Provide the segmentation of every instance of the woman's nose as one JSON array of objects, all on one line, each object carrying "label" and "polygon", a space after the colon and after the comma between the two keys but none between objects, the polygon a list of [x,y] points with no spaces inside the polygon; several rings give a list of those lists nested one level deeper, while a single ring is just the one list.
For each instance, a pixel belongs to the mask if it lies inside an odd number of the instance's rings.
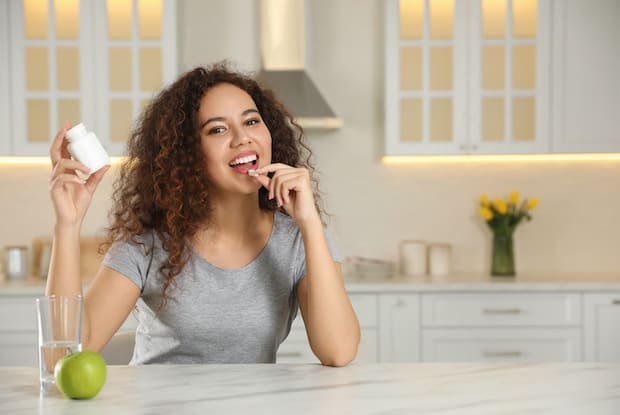
[{"label": "woman's nose", "polygon": [[252,140],[249,134],[242,128],[234,128],[233,131],[233,135],[232,145],[234,146],[238,146],[244,144],[250,143]]}]

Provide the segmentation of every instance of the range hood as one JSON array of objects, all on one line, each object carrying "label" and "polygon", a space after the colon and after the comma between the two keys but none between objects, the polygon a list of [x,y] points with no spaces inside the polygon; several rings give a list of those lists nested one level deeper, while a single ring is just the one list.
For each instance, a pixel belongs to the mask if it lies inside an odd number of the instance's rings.
[{"label": "range hood", "polygon": [[304,128],[333,129],[342,127],[342,121],[334,113],[309,76],[305,68],[305,9],[304,0],[261,0],[260,11],[260,46],[262,65],[257,77],[260,81],[273,90],[293,115],[296,121]]}]

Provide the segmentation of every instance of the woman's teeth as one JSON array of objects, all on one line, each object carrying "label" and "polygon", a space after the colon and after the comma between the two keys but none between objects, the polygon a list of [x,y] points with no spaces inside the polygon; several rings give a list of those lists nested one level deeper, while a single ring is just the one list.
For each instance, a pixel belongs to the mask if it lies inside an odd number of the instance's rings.
[{"label": "woman's teeth", "polygon": [[256,163],[257,157],[256,155],[252,155],[250,156],[243,157],[233,160],[229,165],[232,167],[238,165],[252,162],[254,164]]}]

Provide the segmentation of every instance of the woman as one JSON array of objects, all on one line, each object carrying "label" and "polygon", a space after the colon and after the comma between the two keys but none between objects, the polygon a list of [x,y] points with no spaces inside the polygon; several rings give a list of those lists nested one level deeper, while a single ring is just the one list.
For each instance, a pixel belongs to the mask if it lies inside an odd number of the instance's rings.
[{"label": "woman", "polygon": [[[84,298],[82,348],[100,351],[119,328],[135,306],[139,322],[132,363],[274,363],[278,345],[286,338],[299,305],[312,351],[324,365],[343,366],[355,359],[360,333],[359,324],[345,290],[341,270],[322,225],[320,209],[315,201],[309,164],[302,160],[302,130],[269,90],[262,89],[255,81],[220,64],[207,69],[197,68],[185,74],[160,93],[144,113],[128,144],[128,157],[115,184],[112,223],[107,235],[111,246]],[[50,191],[56,215],[52,255],[46,293],[60,295],[80,294],[82,283],[79,271],[79,249],[80,227],[96,187],[109,167],[96,172],[85,181],[76,176],[75,170],[88,174],[88,168],[69,157],[65,137],[66,127],[59,131],[51,147],[52,172]]]}]

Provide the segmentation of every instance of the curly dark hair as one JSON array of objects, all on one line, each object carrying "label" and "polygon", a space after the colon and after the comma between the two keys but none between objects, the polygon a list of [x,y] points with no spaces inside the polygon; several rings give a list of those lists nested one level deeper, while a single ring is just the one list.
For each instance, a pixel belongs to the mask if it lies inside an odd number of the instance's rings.
[{"label": "curly dark hair", "polygon": [[[141,244],[149,255],[149,248],[136,237],[153,231],[160,239],[168,257],[158,270],[165,279],[162,296],[165,305],[167,290],[190,258],[190,241],[201,226],[208,225],[212,214],[209,182],[205,172],[205,158],[202,150],[197,116],[201,99],[212,87],[224,83],[235,85],[250,95],[272,136],[272,162],[307,168],[312,179],[318,212],[323,216],[315,170],[310,161],[312,150],[305,144],[303,130],[283,105],[277,100],[273,91],[258,84],[250,75],[231,70],[225,61],[206,68],[198,67],[181,75],[175,82],[161,91],[142,113],[129,139],[126,159],[114,184],[111,224],[107,231],[106,247],[119,240]],[[259,191],[259,208],[275,212],[278,208],[275,199],[269,201],[267,189],[261,187]]]}]

